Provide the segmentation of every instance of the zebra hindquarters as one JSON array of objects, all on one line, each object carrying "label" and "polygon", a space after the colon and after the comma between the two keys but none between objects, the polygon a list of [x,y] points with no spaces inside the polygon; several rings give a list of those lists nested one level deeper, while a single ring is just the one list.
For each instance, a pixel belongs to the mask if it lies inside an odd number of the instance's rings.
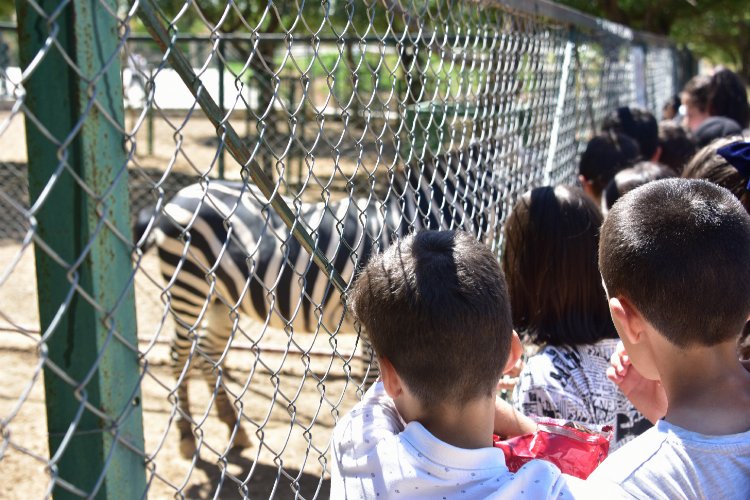
[{"label": "zebra hindquarters", "polygon": [[[250,440],[240,425],[233,403],[227,393],[225,359],[231,336],[235,330],[237,314],[226,305],[226,293],[216,277],[209,272],[205,254],[176,238],[161,237],[159,244],[159,254],[163,277],[168,284],[166,288],[169,308],[175,322],[175,331],[171,341],[171,366],[177,385],[175,389],[176,421],[180,439],[180,453],[185,458],[191,459],[197,451],[196,436],[201,439],[202,433],[192,416],[190,406],[189,381],[197,371],[208,384],[211,395],[209,405],[215,405],[221,421],[229,427],[232,446],[243,448],[249,446]],[[207,330],[202,328],[205,322]]]}]

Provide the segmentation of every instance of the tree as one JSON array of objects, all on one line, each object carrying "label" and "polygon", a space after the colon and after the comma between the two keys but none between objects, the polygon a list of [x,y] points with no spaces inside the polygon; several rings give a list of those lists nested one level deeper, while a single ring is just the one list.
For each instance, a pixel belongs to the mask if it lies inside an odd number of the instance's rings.
[{"label": "tree", "polygon": [[670,36],[676,43],[686,46],[697,56],[709,58],[715,62],[730,65],[750,84],[750,38],[746,35],[750,27],[750,13],[748,13],[746,0],[636,0],[558,0],[562,3],[587,13],[609,19],[635,29]]}]

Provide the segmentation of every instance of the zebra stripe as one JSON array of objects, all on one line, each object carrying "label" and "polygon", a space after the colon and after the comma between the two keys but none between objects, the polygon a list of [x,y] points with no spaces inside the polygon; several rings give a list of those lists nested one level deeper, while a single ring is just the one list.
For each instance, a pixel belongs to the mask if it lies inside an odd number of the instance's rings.
[{"label": "zebra stripe", "polygon": [[[190,362],[200,368],[207,380],[216,380],[216,362],[222,356],[235,324],[230,311],[240,312],[276,328],[289,328],[311,332],[322,326],[330,332],[353,328],[331,283],[291,235],[287,227],[256,188],[245,184],[211,180],[184,188],[167,204],[155,226],[155,239],[170,310],[175,318],[176,330],[172,345],[173,370],[177,378],[190,375],[184,364]],[[389,245],[393,239],[415,230],[461,228],[482,236],[497,234],[493,221],[499,220],[500,188],[494,167],[496,149],[474,146],[466,150],[405,167],[405,172],[392,174],[390,188],[382,199],[373,194],[368,197],[330,202],[302,203],[286,200],[297,212],[297,220],[307,226],[317,246],[347,283],[374,252]],[[230,425],[233,411],[220,386],[220,418]],[[193,439],[189,424],[179,423],[183,455],[195,448],[184,444]],[[189,417],[186,383],[177,388],[183,417]],[[206,331],[200,328],[203,321],[207,323]]]},{"label": "zebra stripe", "polygon": [[[315,304],[325,304],[324,311],[341,305],[329,302],[332,288],[312,259],[291,236],[286,226],[254,187],[223,181],[210,181],[209,186],[193,185],[180,191],[164,208],[165,215],[156,226],[156,241],[163,275],[168,282],[174,308],[194,310],[198,304],[205,304],[210,281],[216,282],[214,298],[263,322],[270,314],[272,326],[312,331],[317,323]],[[298,219],[306,222],[317,245],[345,280],[349,281],[357,267],[363,265],[374,249],[386,247],[393,238],[421,228],[435,229],[464,228],[477,234],[487,232],[487,212],[496,187],[493,180],[476,168],[479,161],[477,147],[462,155],[445,156],[411,169],[393,179],[392,188],[381,202],[374,197],[313,204],[303,203],[298,207]]]}]

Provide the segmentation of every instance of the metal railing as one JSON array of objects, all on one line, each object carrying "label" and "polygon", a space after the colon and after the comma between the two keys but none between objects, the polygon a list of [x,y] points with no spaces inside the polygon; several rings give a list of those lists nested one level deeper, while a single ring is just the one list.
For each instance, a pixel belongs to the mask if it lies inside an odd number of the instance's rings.
[{"label": "metal railing", "polygon": [[667,40],[637,32],[540,0],[306,3],[200,2],[19,0],[16,25],[0,24],[7,61],[0,60],[0,327],[0,354],[6,378],[0,405],[0,465],[10,497],[328,497],[329,435],[339,416],[352,408],[372,373],[372,352],[345,314],[342,298],[357,266],[399,234],[426,226],[468,229],[500,255],[503,223],[518,196],[541,184],[574,183],[579,152],[605,115],[620,105],[641,104],[656,114],[683,81],[684,58]]}]

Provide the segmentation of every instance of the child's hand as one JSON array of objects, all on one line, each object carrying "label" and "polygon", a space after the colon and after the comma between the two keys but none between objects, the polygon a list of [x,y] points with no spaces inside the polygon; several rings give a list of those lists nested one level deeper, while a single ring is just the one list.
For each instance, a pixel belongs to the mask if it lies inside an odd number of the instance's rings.
[{"label": "child's hand", "polygon": [[617,385],[626,396],[628,391],[624,388],[622,386],[626,378],[631,367],[630,359],[625,350],[623,343],[619,341],[616,346],[616,348],[610,358],[610,366],[606,369],[607,378]]},{"label": "child's hand", "polygon": [[513,391],[518,381],[518,377],[512,377],[504,376],[498,381],[496,391]]},{"label": "child's hand", "polygon": [[519,357],[515,364],[507,371],[503,374],[515,379],[519,376],[525,365],[523,357]]},{"label": "child's hand", "polygon": [[622,342],[618,342],[617,346],[610,359],[610,366],[607,370],[607,377],[618,386],[623,393],[644,416],[654,423],[665,415],[668,407],[665,391],[659,381],[649,380],[643,377],[631,363]]},{"label": "child's hand", "polygon": [[[512,391],[518,382],[518,378],[525,365],[525,363],[522,356],[519,356],[515,364],[504,372],[497,385],[497,391]],[[514,335],[518,335],[515,332],[514,330]]]}]

